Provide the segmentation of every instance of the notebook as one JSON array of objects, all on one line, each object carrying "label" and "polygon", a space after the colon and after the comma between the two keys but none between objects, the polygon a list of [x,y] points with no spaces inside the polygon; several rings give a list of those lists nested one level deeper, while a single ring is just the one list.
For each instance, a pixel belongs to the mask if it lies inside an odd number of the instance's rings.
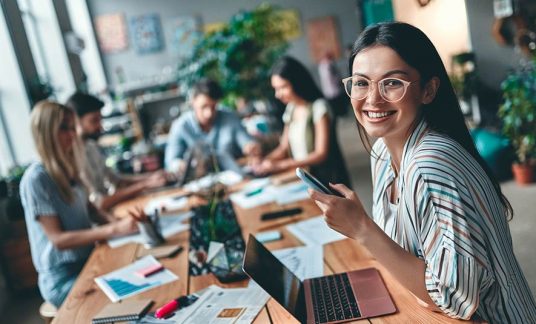
[{"label": "notebook", "polygon": [[129,300],[118,303],[114,303],[106,305],[98,314],[96,314],[92,321],[93,324],[108,323],[116,322],[121,321],[135,321],[141,319],[145,314],[149,310],[153,303],[153,301],[149,299],[143,299],[141,300]]}]

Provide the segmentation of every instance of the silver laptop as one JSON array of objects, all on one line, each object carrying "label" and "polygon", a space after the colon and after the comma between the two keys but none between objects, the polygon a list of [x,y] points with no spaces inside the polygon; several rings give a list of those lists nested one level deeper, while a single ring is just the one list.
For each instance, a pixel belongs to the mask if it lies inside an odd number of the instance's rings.
[{"label": "silver laptop", "polygon": [[280,304],[302,323],[337,323],[389,314],[396,312],[396,308],[377,270],[370,268],[332,275],[308,279],[301,281],[252,235],[250,234],[247,244],[243,264],[243,271],[258,284]]}]

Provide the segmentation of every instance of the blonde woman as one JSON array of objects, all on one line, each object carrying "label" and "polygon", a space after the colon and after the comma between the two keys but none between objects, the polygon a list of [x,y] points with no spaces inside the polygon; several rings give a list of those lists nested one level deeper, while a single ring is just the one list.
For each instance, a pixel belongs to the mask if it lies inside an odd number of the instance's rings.
[{"label": "blonde woman", "polygon": [[[40,160],[29,167],[23,176],[20,187],[21,195],[34,265],[38,273],[38,284],[41,294],[45,300],[59,307],[62,303],[92,250],[94,243],[117,235],[128,234],[137,230],[136,218],[143,217],[136,211],[132,216],[117,220],[107,214],[101,213],[88,203],[87,192],[80,177],[81,164],[78,160],[81,151],[80,142],[75,131],[75,115],[72,110],[60,104],[48,101],[40,101],[34,108],[31,114],[31,130]],[[104,225],[93,227],[90,218],[90,210],[96,222]]]}]

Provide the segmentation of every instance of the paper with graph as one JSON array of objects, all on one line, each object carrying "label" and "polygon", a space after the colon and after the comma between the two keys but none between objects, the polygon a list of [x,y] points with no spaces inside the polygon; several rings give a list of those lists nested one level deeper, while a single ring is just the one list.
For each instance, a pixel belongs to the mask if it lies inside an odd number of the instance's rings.
[{"label": "paper with graph", "polygon": [[108,296],[113,303],[123,299],[153,288],[163,285],[178,279],[178,276],[169,270],[165,269],[147,277],[143,277],[135,272],[147,268],[151,266],[160,264],[154,257],[150,255],[136,261],[129,265],[99,277],[95,278],[95,282],[104,292]]}]

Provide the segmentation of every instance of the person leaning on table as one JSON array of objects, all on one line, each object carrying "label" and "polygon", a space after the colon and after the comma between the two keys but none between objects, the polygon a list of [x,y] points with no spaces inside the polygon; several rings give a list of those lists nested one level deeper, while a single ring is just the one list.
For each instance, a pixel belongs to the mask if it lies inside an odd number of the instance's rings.
[{"label": "person leaning on table", "polygon": [[440,57],[434,46],[424,33],[415,27],[404,23],[381,23],[367,28],[356,41],[349,64],[352,75],[342,80],[352,104],[362,138],[369,136],[379,138],[372,148],[373,207],[372,218],[368,216],[357,195],[344,185],[330,185],[346,197],[340,198],[311,191],[311,196],[322,210],[330,227],[365,246],[381,264],[424,305],[433,310],[454,318],[480,320],[492,323],[536,323],[536,303],[514,254],[507,219],[514,212],[489,169],[476,150],[464,121],[458,101]]},{"label": "person leaning on table", "polygon": [[332,182],[343,183],[350,186],[350,180],[341,150],[338,143],[333,114],[330,106],[305,66],[297,60],[289,56],[285,56],[275,63],[271,71],[271,84],[275,92],[275,97],[286,105],[285,112],[283,116],[284,126],[279,145],[264,157],[263,161],[253,166],[253,171],[259,175],[279,172],[300,167],[309,167],[312,174],[324,183]]},{"label": "person leaning on table", "polygon": [[161,171],[137,175],[125,175],[119,174],[105,164],[105,156],[102,154],[97,142],[102,133],[101,114],[101,108],[105,105],[102,101],[91,95],[77,92],[70,96],[65,105],[74,110],[77,114],[77,125],[78,131],[83,141],[84,155],[85,159],[84,164],[85,167],[83,171],[87,178],[90,189],[90,199],[93,204],[102,209],[107,210],[121,202],[131,198],[139,194],[145,190],[164,186],[166,182],[166,177],[165,172]]},{"label": "person leaning on table", "polygon": [[224,154],[236,159],[244,155],[248,157],[259,157],[261,148],[259,144],[248,134],[237,114],[233,112],[216,108],[223,95],[223,91],[217,82],[210,79],[203,79],[194,85],[192,92],[191,101],[192,110],[183,114],[173,122],[168,138],[165,153],[165,161],[166,169],[171,172],[178,172],[185,167],[184,162],[186,152],[202,144],[208,145],[218,154]]},{"label": "person leaning on table", "polygon": [[[74,111],[58,103],[47,101],[40,101],[33,109],[31,115],[31,128],[34,141],[40,160],[30,165],[23,175],[20,186],[20,192],[28,233],[33,263],[38,273],[38,284],[41,295],[45,300],[58,307],[62,304],[92,250],[94,243],[118,235],[129,234],[137,231],[136,220],[145,217],[142,212],[132,211],[130,216],[118,220],[106,213],[98,211],[88,200],[88,193],[80,175],[81,165],[79,159],[81,155],[81,144],[75,132],[75,115]],[[90,213],[101,225],[93,227]]]}]

